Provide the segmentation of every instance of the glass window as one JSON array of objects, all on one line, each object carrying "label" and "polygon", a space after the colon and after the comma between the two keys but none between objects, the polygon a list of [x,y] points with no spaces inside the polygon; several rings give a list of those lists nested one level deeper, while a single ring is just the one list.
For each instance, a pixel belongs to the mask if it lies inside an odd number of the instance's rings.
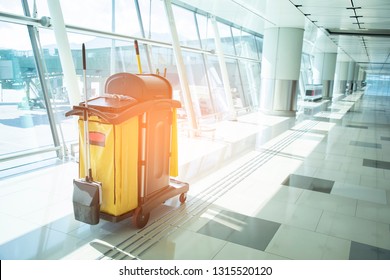
[{"label": "glass window", "polygon": [[0,11],[8,13],[11,13],[20,15],[24,15],[23,9],[21,1],[1,1],[0,4]]},{"label": "glass window", "polygon": [[254,36],[248,33],[243,31],[236,28],[232,28],[232,30],[234,38],[234,43],[237,57],[238,56],[245,57],[255,59],[259,59],[255,40]]},{"label": "glass window", "polygon": [[202,15],[196,13],[196,17],[198,25],[199,33],[201,41],[201,45],[202,49],[211,51],[211,49],[215,51],[215,47],[214,34],[211,19]]},{"label": "glass window", "polygon": [[[0,28],[3,39],[0,44],[0,133],[2,136],[0,140],[0,155],[7,157],[15,153],[30,151],[38,149],[54,147],[51,129],[50,129],[47,110],[44,100],[41,84],[38,75],[28,32],[26,26],[10,24],[4,22],[0,22]],[[13,39],[9,41],[4,39],[3,35],[7,35],[11,31]]]},{"label": "glass window", "polygon": [[[89,28],[102,31],[113,32],[126,35],[142,37],[141,34],[135,7],[134,1],[130,0],[102,0],[98,1],[92,0],[85,0],[81,1],[75,0],[60,0],[65,23],[71,25]],[[139,1],[143,3],[147,1]],[[115,19],[113,22],[113,14]]]},{"label": "glass window", "polygon": [[171,38],[170,31],[163,1],[158,0],[154,0],[146,1],[139,0],[140,12],[141,12],[142,20],[146,38],[164,42],[171,42]]},{"label": "glass window", "polygon": [[257,58],[260,59],[262,58],[263,42],[263,38],[256,36],[255,37],[256,46],[257,52],[257,56],[258,54]]},{"label": "glass window", "polygon": [[235,55],[235,53],[233,41],[231,34],[231,31],[230,26],[228,26],[219,22],[217,24],[223,50],[224,54],[231,55]]},{"label": "glass window", "polygon": [[194,13],[174,5],[172,7],[180,43],[180,45],[189,47],[200,48],[200,46],[195,20]]},{"label": "glass window", "polygon": [[233,99],[233,103],[235,108],[237,109],[247,107],[242,85],[240,72],[238,66],[238,61],[235,59],[225,59],[228,73],[229,77],[230,86]]},{"label": "glass window", "polygon": [[[160,75],[164,75],[165,72],[166,77],[170,82],[172,86],[174,91],[180,90],[180,83],[176,63],[173,52],[172,48],[167,48],[155,46],[151,47],[152,56],[152,60],[156,71],[159,70]],[[176,98],[177,101],[181,99]]]},{"label": "glass window", "polygon": [[[100,37],[86,36],[80,36],[76,34],[68,34],[77,74],[81,77],[82,73],[81,44],[85,42],[87,58],[87,75],[94,83],[96,87],[91,89],[92,91],[92,95],[99,95],[104,93],[104,85],[107,78],[111,75],[120,72],[138,73],[137,61],[133,43],[128,41],[114,40]],[[140,50],[141,64],[144,72],[148,72],[147,61],[144,44],[139,45]]]},{"label": "glass window", "polygon": [[208,85],[208,81],[205,70],[204,63],[203,59],[201,54],[199,54],[188,52],[183,52],[183,58],[186,68],[188,81],[195,113],[196,113],[197,117],[209,115],[214,113],[213,105],[210,96],[210,91]]},{"label": "glass window", "polygon": [[241,60],[239,63],[240,70],[243,88],[244,89],[245,99],[247,102],[246,106],[250,106],[253,108],[257,108],[259,105],[260,83],[261,81],[261,68],[260,63],[251,62],[246,60]]},{"label": "glass window", "polygon": [[211,92],[211,96],[213,104],[214,104],[215,112],[220,114],[224,116],[228,113],[229,109],[223,84],[221,72],[218,59],[216,56],[208,55],[206,61],[206,62]]},{"label": "glass window", "polygon": [[155,46],[154,45],[151,49],[153,63],[156,70],[158,70],[159,74],[166,77],[169,82],[171,83],[173,91],[173,99],[180,101],[183,107],[177,110],[179,118],[186,118],[187,115],[185,105],[183,94],[181,87],[178,70],[177,67],[176,62],[172,48],[167,48]]},{"label": "glass window", "polygon": [[75,0],[60,0],[61,7],[65,23],[66,24],[89,28],[104,31],[112,31],[111,25],[112,21],[112,5],[111,0],[100,0],[102,1],[86,0],[81,1]]},{"label": "glass window", "polygon": [[308,84],[312,84],[313,82],[313,78],[312,67],[311,62],[310,55],[305,53],[302,53],[301,68],[301,73],[303,70],[303,81],[305,85]]},{"label": "glass window", "polygon": [[[138,37],[142,37],[141,30],[139,25],[137,13],[135,7],[134,0],[115,0],[115,27],[113,31],[116,33],[128,35]],[[141,0],[140,2],[146,2]],[[94,1],[95,4],[98,1]]]}]

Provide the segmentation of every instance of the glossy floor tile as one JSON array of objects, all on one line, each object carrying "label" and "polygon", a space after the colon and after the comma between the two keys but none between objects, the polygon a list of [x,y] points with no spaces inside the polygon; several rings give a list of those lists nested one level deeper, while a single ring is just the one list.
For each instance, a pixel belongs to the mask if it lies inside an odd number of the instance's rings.
[{"label": "glossy floor tile", "polygon": [[266,249],[266,252],[292,259],[301,259],[305,260],[310,259],[314,259],[318,260],[325,259],[348,259],[350,247],[350,242],[347,240],[323,234],[286,225],[282,225],[280,229],[276,234],[274,238]]},{"label": "glossy floor tile", "polygon": [[363,166],[375,168],[384,169],[390,170],[390,162],[386,161],[382,161],[367,159],[363,159]]},{"label": "glossy floor tile", "polygon": [[191,183],[186,202],[181,205],[176,196],[152,210],[148,225],[142,229],[135,228],[129,218],[117,223],[101,220],[98,225],[92,226],[76,221],[73,215],[72,192],[72,180],[78,176],[78,165],[74,162],[68,162],[0,179],[0,259],[95,259],[99,260],[116,259],[128,260],[135,259],[155,260],[174,259],[232,260],[239,259],[312,259],[317,260],[390,259],[390,146],[389,117],[390,97],[366,96],[359,92],[319,104],[303,104],[307,110],[294,118],[267,116],[257,112],[242,116],[235,122],[228,121],[209,127],[199,137],[189,138],[183,132],[179,140],[179,180]]},{"label": "glossy floor tile", "polygon": [[386,195],[386,191],[381,189],[363,186],[351,184],[346,183],[336,182],[332,190],[331,194],[345,197],[349,198],[360,199],[358,200],[368,201],[380,204],[386,204],[387,202]]},{"label": "glossy floor tile", "polygon": [[213,259],[216,260],[287,260],[288,258],[280,256],[270,253],[259,250],[252,249],[252,248],[228,242],[218,253]]},{"label": "glossy floor tile", "polygon": [[361,200],[360,199],[357,203],[356,213],[356,217],[364,218],[373,221],[381,222],[383,223],[390,224],[390,203],[385,204],[381,204],[369,202]]},{"label": "glossy floor tile", "polygon": [[356,242],[351,242],[351,247],[350,252],[349,259],[354,260],[389,260],[390,258],[390,250],[383,249],[365,244],[360,243]]},{"label": "glossy floor tile", "polygon": [[293,174],[291,174],[283,183],[283,185],[310,190],[313,191],[325,193],[330,193],[332,190],[334,183],[334,181],[327,180],[318,178]]},{"label": "glossy floor tile", "polygon": [[374,221],[356,217],[353,217],[337,213],[325,211],[322,215],[316,230],[317,232],[336,237],[358,242],[385,249],[390,249],[390,237],[389,224]]},{"label": "glossy floor tile", "polygon": [[355,216],[357,207],[358,200],[356,199],[348,198],[336,195],[331,194],[327,194],[319,192],[309,191],[305,190],[300,196],[296,203],[299,205],[310,207],[316,209],[320,209],[325,211],[329,211],[338,213],[353,216]]},{"label": "glossy floor tile", "polygon": [[264,251],[267,246],[272,239],[279,228],[281,224],[273,222],[243,215],[228,211],[222,211],[199,230],[196,232],[209,236],[217,238],[251,248]]},{"label": "glossy floor tile", "polygon": [[368,129],[368,126],[354,125],[346,125],[346,127],[355,128],[364,129]]},{"label": "glossy floor tile", "polygon": [[226,244],[226,241],[190,231],[183,230],[179,229],[171,235],[163,239],[144,253],[139,256],[142,259],[169,259],[167,260],[176,259],[185,259],[189,260],[206,259],[213,259]]},{"label": "glossy floor tile", "polygon": [[360,141],[350,141],[350,143],[348,144],[361,147],[366,147],[370,148],[381,149],[382,147],[382,145],[377,143],[372,143]]}]

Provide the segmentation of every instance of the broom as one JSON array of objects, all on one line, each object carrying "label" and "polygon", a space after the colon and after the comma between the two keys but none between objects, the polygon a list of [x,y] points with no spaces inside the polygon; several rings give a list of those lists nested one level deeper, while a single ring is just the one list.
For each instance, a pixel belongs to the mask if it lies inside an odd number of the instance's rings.
[{"label": "broom", "polygon": [[90,147],[88,121],[88,103],[87,90],[86,67],[86,58],[85,45],[82,43],[82,54],[83,66],[84,86],[85,108],[83,113],[84,135],[84,150],[85,178],[77,179],[73,180],[74,189],[73,196],[73,202],[75,219],[92,225],[99,223],[100,217],[100,209],[102,190],[101,192],[102,185],[101,183],[93,180],[90,158]]}]

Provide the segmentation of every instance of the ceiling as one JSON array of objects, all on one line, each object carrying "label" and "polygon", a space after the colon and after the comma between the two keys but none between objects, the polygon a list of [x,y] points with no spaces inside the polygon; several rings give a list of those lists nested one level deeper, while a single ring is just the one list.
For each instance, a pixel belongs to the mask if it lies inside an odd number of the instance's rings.
[{"label": "ceiling", "polygon": [[212,0],[171,0],[175,2],[183,2],[248,28],[262,34],[265,28],[274,26],[295,27],[305,28],[306,42],[315,42],[311,48],[312,53],[319,52],[336,52],[340,55],[338,59],[342,61],[354,61],[369,72],[390,75],[390,0]]},{"label": "ceiling", "polygon": [[329,0],[325,1],[313,0],[290,0],[291,3],[307,18],[315,25],[324,31],[333,42],[352,59],[368,71],[372,73],[386,74],[390,73],[390,0]]}]

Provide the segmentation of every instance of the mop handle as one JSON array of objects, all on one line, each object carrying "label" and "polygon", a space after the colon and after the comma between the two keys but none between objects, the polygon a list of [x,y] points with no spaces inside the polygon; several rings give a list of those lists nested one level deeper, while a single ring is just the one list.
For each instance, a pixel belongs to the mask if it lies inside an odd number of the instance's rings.
[{"label": "mop handle", "polygon": [[84,89],[85,106],[86,110],[84,110],[84,129],[85,151],[85,162],[86,160],[85,171],[86,181],[90,182],[91,181],[93,180],[92,177],[91,165],[90,160],[90,151],[89,149],[90,145],[89,136],[88,115],[88,103],[87,88],[86,67],[86,56],[85,45],[83,42],[82,47],[82,53],[83,67]]},{"label": "mop handle", "polygon": [[142,74],[142,68],[140,58],[139,49],[138,42],[136,39],[134,42],[134,45],[136,53],[136,57],[137,61],[138,69],[139,74]]}]

